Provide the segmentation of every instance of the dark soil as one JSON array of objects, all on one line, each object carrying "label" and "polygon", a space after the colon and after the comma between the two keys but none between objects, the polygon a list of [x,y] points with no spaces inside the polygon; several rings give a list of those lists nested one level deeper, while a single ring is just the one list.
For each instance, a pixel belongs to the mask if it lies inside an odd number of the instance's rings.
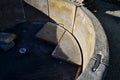
[{"label": "dark soil", "polygon": [[110,50],[109,56],[110,54],[110,60],[108,68],[108,71],[106,75],[104,76],[106,76],[105,80],[120,80],[120,6],[113,4],[115,3],[110,3],[106,2],[103,0],[96,0],[96,1],[93,7],[90,8],[90,9],[96,16],[99,20],[101,24],[102,24],[108,39],[109,47],[109,52]]},{"label": "dark soil", "polygon": [[[17,39],[15,41],[16,44],[15,47],[6,52],[2,51],[0,51],[0,76],[2,79],[3,80],[74,80],[75,74],[76,74],[77,66],[76,66],[72,64],[68,63],[55,59],[51,56],[52,51],[54,50],[55,46],[49,44],[44,41],[40,40],[38,40],[35,36],[38,31],[44,26],[42,25],[46,23],[44,22],[28,22],[24,23],[17,25],[14,27],[10,29],[7,29],[3,32],[8,32],[13,33],[17,35]],[[19,49],[22,48],[26,48],[28,51],[29,52],[25,54],[27,55],[22,55],[19,53]]]}]

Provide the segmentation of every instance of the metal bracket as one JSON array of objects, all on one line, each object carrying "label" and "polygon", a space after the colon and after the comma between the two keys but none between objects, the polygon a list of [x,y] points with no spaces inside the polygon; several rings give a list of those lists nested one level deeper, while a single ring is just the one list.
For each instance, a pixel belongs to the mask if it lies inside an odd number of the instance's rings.
[{"label": "metal bracket", "polygon": [[92,69],[93,72],[95,72],[98,68],[101,63],[102,57],[101,52],[98,53],[100,54],[97,54],[96,60],[94,65]]}]

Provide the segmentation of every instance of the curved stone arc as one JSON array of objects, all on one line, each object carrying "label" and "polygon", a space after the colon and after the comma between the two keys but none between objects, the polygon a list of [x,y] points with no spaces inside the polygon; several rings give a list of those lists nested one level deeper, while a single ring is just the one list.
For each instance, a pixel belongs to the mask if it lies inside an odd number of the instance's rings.
[{"label": "curved stone arc", "polygon": [[[89,16],[89,13],[91,14],[93,14],[88,11],[89,12],[88,14],[87,14],[83,8],[79,7],[77,7],[78,14],[76,11],[76,15],[75,13],[74,15],[75,23],[72,24],[75,26],[69,26],[72,27],[73,33],[73,34],[78,41],[81,47],[83,56],[83,73],[81,74],[82,78],[79,78],[79,80],[83,80],[81,79],[84,77],[84,73],[85,75],[87,74],[87,76],[89,76],[84,80],[88,80],[90,79],[86,79],[89,77],[91,77],[91,76],[93,77],[92,80],[95,80],[95,77],[101,77],[103,76],[98,76],[99,74],[97,74],[96,76],[92,76],[93,75],[95,75],[95,74],[96,73],[90,73],[89,75],[89,71],[91,72],[91,66],[89,66],[94,64],[94,59],[93,61],[90,59],[93,59],[93,56],[97,55],[94,53],[97,53],[96,50],[99,51],[97,50],[104,52],[102,53],[106,53],[101,55],[103,55],[103,63],[106,64],[107,64],[108,60],[109,62],[108,57],[108,52],[106,51],[107,47],[107,45],[105,45],[104,44],[106,44],[106,40],[107,39],[103,38],[104,41],[101,41],[100,38],[102,36],[102,37],[106,37],[105,36],[105,33],[104,32],[102,29],[101,32],[102,33],[98,32],[100,33],[98,34],[97,30],[100,30],[99,29],[99,27],[103,27],[101,26],[97,27],[96,26],[95,24],[94,26],[95,21],[91,19],[91,16]],[[48,16],[50,16],[52,19],[56,21],[56,19],[52,18],[53,17],[49,15],[52,13],[50,13],[51,11],[49,10],[50,8],[49,5],[45,5],[49,7],[49,8],[48,10],[49,14]],[[72,32],[71,31],[71,27],[70,29],[68,29],[70,27],[65,27],[64,25],[64,29],[65,28],[69,30],[68,31]],[[81,16],[79,16],[80,18],[75,17],[75,15],[77,16],[77,14]],[[102,75],[103,72],[102,72],[98,71],[100,72],[100,75]],[[59,18],[59,16],[59,15],[55,17],[55,18]],[[66,21],[64,22],[64,19],[63,22],[60,22],[61,23],[66,23]],[[104,46],[103,46],[99,43],[103,43],[103,44]],[[60,12],[64,12],[64,7],[63,10]],[[97,20],[96,19],[95,16],[93,19]],[[100,35],[98,35],[103,33],[104,35]],[[70,10],[73,10],[74,11],[72,7]],[[104,67],[103,71],[106,69]],[[72,18],[72,22],[74,21]],[[59,23],[59,21],[58,19],[58,22],[56,23]],[[63,18],[66,19],[64,16]],[[48,0],[49,3],[50,0]],[[98,20],[97,24],[99,22]],[[39,7],[38,9],[40,10]],[[55,0],[57,1],[59,0]],[[58,9],[57,11],[59,11]],[[66,16],[68,16],[67,14]],[[95,29],[97,28],[98,28],[98,29]],[[102,66],[104,66],[103,64]],[[84,72],[88,72],[86,73]],[[71,13],[70,14],[71,16]],[[63,17],[60,17],[61,18]],[[81,26],[82,25],[84,26]],[[91,36],[88,36],[89,35]],[[97,47],[98,46],[100,47]]]},{"label": "curved stone arc", "polygon": [[95,42],[95,33],[93,25],[91,21],[88,16],[84,13],[85,12],[81,10],[79,6],[77,9],[75,21],[74,25],[73,34],[76,38],[78,41],[81,47],[83,55],[83,71],[84,71],[86,67],[94,52]]},{"label": "curved stone arc", "polygon": [[[93,38],[90,37],[92,36],[90,36],[89,40],[87,35],[90,33],[94,34],[94,31],[95,30],[90,29],[89,25],[90,24],[90,27],[91,25],[90,23],[91,23],[88,19],[86,15],[85,15],[83,11],[78,8],[77,9],[78,14],[81,13],[79,14],[83,14],[76,17],[76,22],[75,20],[76,25],[79,27],[75,28],[75,29],[73,33],[81,46],[83,54],[83,68],[84,70],[87,64],[88,64],[89,60],[91,57],[92,52],[90,51],[91,45],[89,41],[91,39],[93,40],[92,44],[93,46],[94,44],[94,35],[93,36],[92,34]],[[71,33],[73,28],[70,28],[74,26],[73,25],[74,20],[73,22],[75,15],[75,7],[77,6],[61,1],[62,0],[58,0],[52,1],[54,0],[48,0],[49,8],[49,15],[52,19],[58,23],[63,23],[64,27],[69,31],[70,31]],[[41,4],[45,3],[46,2],[41,0]],[[45,6],[43,6],[39,8],[39,6],[37,6],[40,10],[43,7]],[[77,21],[79,22],[81,21],[80,25],[79,23],[76,23]],[[84,19],[78,19],[82,17]],[[89,22],[89,24],[86,26],[86,24]],[[92,30],[91,32],[88,30]],[[35,5],[35,4],[36,3],[32,4]],[[36,6],[38,4],[37,2]],[[81,27],[78,26],[82,25],[81,26]],[[95,48],[93,47],[92,47],[93,49]],[[47,7],[47,2],[46,5]],[[69,24],[72,23],[71,25]],[[44,10],[43,12],[45,12]],[[77,13],[76,14],[77,16]],[[79,33],[76,33],[77,32]]]},{"label": "curved stone arc", "polygon": [[63,24],[65,29],[66,29],[70,32],[72,32],[74,21],[75,12],[76,6],[68,3],[64,1],[60,0],[48,0],[49,8],[49,17],[55,21],[55,22],[59,24]]},{"label": "curved stone arc", "polygon": [[83,62],[82,61],[82,57],[81,52],[79,46],[77,42],[73,36],[72,34],[67,31],[66,31],[60,41],[55,49],[52,54],[53,57],[57,58],[70,62],[78,65],[82,67]]},{"label": "curved stone arc", "polygon": [[[79,76],[77,80],[100,80],[104,79],[105,73],[107,71],[107,67],[109,64],[109,52],[107,38],[105,34],[104,29],[103,30],[102,26],[96,17],[88,10],[84,7],[81,7],[81,9],[87,14],[85,15],[89,15],[88,16],[92,22],[94,26],[95,32],[96,30],[95,37],[96,35],[95,40],[96,40],[95,44],[95,48],[94,53],[91,59],[90,60],[90,61],[84,72]],[[94,71],[93,73],[92,69],[94,65],[96,60],[96,55],[100,52],[101,52],[102,58],[100,65],[95,73]]]},{"label": "curved stone arc", "polygon": [[48,22],[44,25],[44,26],[36,35],[37,38],[44,40],[48,42],[56,45],[57,44],[61,41],[60,40],[64,34],[65,33],[65,29],[58,25],[54,23]]},{"label": "curved stone arc", "polygon": [[[39,2],[40,8],[39,6],[36,7],[37,4],[39,3],[35,4],[37,3],[33,3],[36,1],[31,2],[33,1],[30,0],[30,3],[28,0],[24,0],[28,3],[33,5],[32,6],[36,5],[34,6],[38,9],[42,11],[42,12],[46,12],[44,10],[49,10],[48,13],[49,11],[49,15],[48,16],[54,20],[54,21],[58,23],[62,23],[63,24],[65,29],[66,29],[70,32],[72,33],[73,30],[73,35],[75,36],[79,43],[81,47],[83,56],[83,70],[85,69],[92,55],[94,50],[95,37],[94,33],[95,34],[93,26],[91,23],[92,23],[89,19],[87,15],[78,7],[76,8],[76,6],[72,4],[65,2],[61,0],[57,0],[53,1],[54,0],[48,0],[48,2],[47,4],[47,0],[43,1],[44,0],[38,0],[42,2],[40,4]],[[47,5],[49,9],[44,9],[44,5],[43,7],[42,4],[46,4],[46,7]],[[76,13],[75,12],[75,8],[76,10],[77,8]],[[76,16],[78,17],[75,17]],[[88,36],[89,35],[91,36]]]},{"label": "curved stone arc", "polygon": [[102,52],[101,56],[102,54],[102,64],[106,65],[107,67],[109,64],[109,50],[107,37],[103,28],[101,24],[95,16],[88,10],[84,7],[81,7],[81,9],[87,14],[85,15],[89,15],[88,16],[92,22],[94,26],[95,32],[96,30],[95,34],[96,38],[95,36],[95,48],[94,53],[92,57],[94,60],[96,58],[96,54],[101,51]]},{"label": "curved stone arc", "polygon": [[81,51],[80,46],[77,41],[75,37],[69,32],[60,26],[54,23],[48,22],[44,25],[44,26],[36,35],[37,38],[40,39],[44,40],[48,42],[56,45],[57,43],[57,46],[52,53],[52,56],[56,58],[58,58],[65,61],[79,65],[81,67],[82,67],[83,61]]}]

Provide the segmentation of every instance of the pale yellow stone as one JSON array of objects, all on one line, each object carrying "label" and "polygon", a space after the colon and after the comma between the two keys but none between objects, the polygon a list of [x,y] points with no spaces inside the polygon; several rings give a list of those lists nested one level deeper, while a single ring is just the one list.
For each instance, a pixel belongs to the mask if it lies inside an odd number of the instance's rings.
[{"label": "pale yellow stone", "polygon": [[48,1],[46,0],[23,0],[32,6],[39,10],[45,14],[48,15]]},{"label": "pale yellow stone", "polygon": [[76,0],[77,2],[81,3],[85,0]]},{"label": "pale yellow stone", "polygon": [[75,21],[74,27],[73,34],[77,39],[79,43],[81,46],[81,47],[83,54],[83,70],[84,70],[93,54],[95,45],[95,33],[94,28],[92,23],[86,14],[78,7],[77,9]]},{"label": "pale yellow stone", "polygon": [[37,38],[47,41],[54,44],[58,44],[58,43],[63,35],[64,34],[65,30],[59,26],[50,22],[49,22],[46,24],[45,25],[36,35]]},{"label": "pale yellow stone", "polygon": [[50,18],[51,18],[56,22],[59,24],[60,24],[64,25],[64,29],[65,27],[68,31],[72,32],[74,20],[74,18],[76,6],[61,0],[48,0],[49,6],[49,14]]},{"label": "pale yellow stone", "polygon": [[59,58],[68,62],[70,62],[76,64],[80,66],[82,66],[82,58],[80,48],[77,42],[74,38],[70,33],[66,31],[59,43],[56,48],[53,52],[52,55],[53,56],[57,58]]}]

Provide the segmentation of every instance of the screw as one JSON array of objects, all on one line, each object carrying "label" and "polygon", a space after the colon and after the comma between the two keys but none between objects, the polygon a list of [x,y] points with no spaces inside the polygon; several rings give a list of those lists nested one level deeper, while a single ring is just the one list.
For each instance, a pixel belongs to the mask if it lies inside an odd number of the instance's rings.
[{"label": "screw", "polygon": [[20,54],[25,54],[27,51],[27,49],[25,48],[20,48],[19,51]]}]

